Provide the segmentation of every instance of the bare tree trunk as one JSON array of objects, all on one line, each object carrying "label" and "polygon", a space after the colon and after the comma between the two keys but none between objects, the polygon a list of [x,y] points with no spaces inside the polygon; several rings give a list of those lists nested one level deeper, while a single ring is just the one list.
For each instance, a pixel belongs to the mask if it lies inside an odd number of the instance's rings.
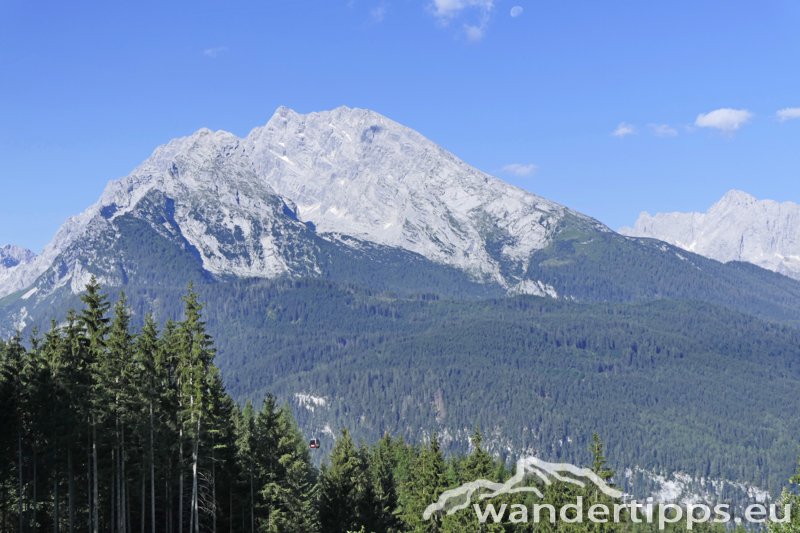
[{"label": "bare tree trunk", "polygon": [[60,520],[59,513],[60,515],[59,497],[58,474],[58,469],[56,468],[54,473],[53,486],[54,506],[53,529],[54,533],[59,533],[59,524]]},{"label": "bare tree trunk", "polygon": [[165,492],[167,496],[167,506],[165,516],[165,524],[167,533],[172,533],[173,529],[173,498],[169,480],[169,476],[165,481]]},{"label": "bare tree trunk", "polygon": [[192,505],[194,530],[189,529],[195,533],[199,533],[199,521],[198,488],[198,471],[199,449],[201,425],[201,417],[198,413],[196,432],[196,437],[194,441],[193,456],[192,454],[193,464],[192,468],[193,470],[193,484]]},{"label": "bare tree trunk", "polygon": [[93,471],[92,480],[92,491],[93,507],[92,511],[93,515],[92,520],[92,528],[93,533],[99,533],[99,499],[98,476],[98,465],[96,427],[96,423],[93,417],[92,419],[92,457],[93,455],[92,466]]},{"label": "bare tree trunk", "polygon": [[0,505],[2,505],[2,509],[0,509],[0,526],[2,526],[2,530],[5,531],[7,530],[7,516],[6,509],[7,497],[7,493],[5,489],[5,484],[0,484],[0,488],[2,488],[2,495],[0,498]]},{"label": "bare tree trunk", "polygon": [[190,510],[190,522],[189,529],[190,533],[194,533],[197,525],[196,520],[197,515],[196,511],[197,499],[197,462],[196,445],[197,439],[193,445],[192,456],[192,488]]},{"label": "bare tree trunk", "polygon": [[[86,465],[87,471],[87,497],[88,503],[87,522],[87,532],[91,532],[93,527],[93,520],[92,515],[95,504],[92,497],[92,470],[91,463],[92,465],[91,456],[91,431],[87,431],[87,461]],[[86,428],[91,426],[90,421]]]},{"label": "bare tree trunk", "polygon": [[30,520],[34,526],[39,524],[36,522],[38,513],[38,475],[37,471],[38,467],[38,455],[36,450],[34,447],[32,455],[32,475],[33,473],[32,482],[32,515]]},{"label": "bare tree trunk", "polygon": [[125,532],[132,532],[131,518],[131,491],[130,493],[128,482],[126,478],[123,478],[123,487],[125,496],[123,502],[124,507],[125,527]]},{"label": "bare tree trunk", "polygon": [[156,533],[155,493],[155,471],[154,448],[154,433],[153,410],[152,398],[149,405],[150,423],[150,481],[151,503],[151,533]]},{"label": "bare tree trunk", "polygon": [[117,465],[116,448],[112,447],[111,453],[112,457],[111,480],[111,493],[110,497],[111,509],[111,518],[109,523],[114,530],[118,532],[118,516],[116,512],[117,508],[118,493],[117,486]]},{"label": "bare tree trunk", "polygon": [[165,477],[165,485],[166,499],[167,503],[165,517],[167,533],[172,533],[173,529],[173,518],[174,520],[173,507],[174,503],[171,484],[173,472],[172,469],[172,457],[169,456],[167,474]]},{"label": "bare tree trunk", "polygon": [[167,476],[167,479],[164,480],[164,492],[167,496],[167,506],[164,510],[164,531],[167,533],[172,533],[172,493],[169,489],[169,482],[170,476]]},{"label": "bare tree trunk", "polygon": [[179,470],[179,483],[178,506],[178,532],[183,533],[183,495],[184,489],[183,454],[183,431],[181,427],[179,434],[179,462],[178,466]]},{"label": "bare tree trunk", "polygon": [[215,463],[214,442],[212,438],[211,457],[211,479],[212,499],[211,503],[212,519],[212,533],[217,533],[216,493],[215,467]]},{"label": "bare tree trunk", "polygon": [[68,479],[68,529],[69,533],[73,533],[74,529],[75,508],[74,503],[74,476],[73,471],[72,450],[71,445],[68,445],[67,457]]},{"label": "bare tree trunk", "polygon": [[18,506],[19,528],[19,532],[24,532],[24,526],[23,503],[24,498],[23,491],[23,475],[22,468],[23,470],[22,451],[22,433],[20,429],[18,432],[18,462],[17,466],[18,478]]},{"label": "bare tree trunk", "polygon": [[130,518],[128,501],[129,501],[125,463],[125,440],[124,423],[121,428],[120,463],[121,502],[122,516],[121,524],[123,533],[127,533],[129,529]]},{"label": "bare tree trunk", "polygon": [[140,517],[140,533],[145,533],[146,517],[146,477],[144,467],[141,473],[141,483],[140,506],[141,510]]},{"label": "bare tree trunk", "polygon": [[254,501],[253,478],[252,469],[250,475],[250,519],[251,533],[255,533],[254,507]]}]

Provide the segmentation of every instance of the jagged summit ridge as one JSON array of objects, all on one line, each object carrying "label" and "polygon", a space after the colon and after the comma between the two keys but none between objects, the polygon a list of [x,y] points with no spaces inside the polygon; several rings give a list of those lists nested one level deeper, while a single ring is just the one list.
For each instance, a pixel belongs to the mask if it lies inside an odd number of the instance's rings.
[{"label": "jagged summit ridge", "polygon": [[[503,278],[500,262],[517,262],[522,270],[531,253],[546,245],[549,228],[566,212],[564,207],[503,182],[468,165],[418,133],[372,111],[341,107],[331,111],[302,115],[281,107],[265,126],[254,129],[244,141],[258,173],[280,194],[295,202],[301,219],[312,221],[320,232],[342,233],[382,244],[404,248],[439,262],[465,269],[475,274],[505,284],[515,281]],[[499,245],[497,254],[487,249],[487,240]]]},{"label": "jagged summit ridge", "polygon": [[734,261],[749,262],[800,280],[800,205],[792,202],[779,202],[771,200],[760,200],[744,191],[732,190],[727,193],[705,213],[689,213],[677,212],[656,214],[642,213],[632,228],[622,228],[620,232],[627,235],[660,239],[685,249],[723,262]]},{"label": "jagged summit ridge", "polygon": [[204,129],[161,145],[127,177],[109,183],[99,200],[82,213],[68,220],[38,258],[19,268],[0,285],[0,296],[25,288],[58,262],[59,284],[69,283],[77,292],[96,258],[84,245],[90,240],[114,240],[114,222],[124,215],[140,216],[142,202],[158,193],[169,199],[174,228],[150,222],[159,233],[182,239],[200,255],[204,269],[213,275],[268,278],[292,272],[315,272],[313,250],[298,250],[294,235],[310,226],[324,238],[341,242],[340,235],[415,252],[432,261],[465,270],[475,279],[494,282],[515,291],[555,294],[550,288],[526,279],[524,273],[531,253],[546,246],[553,227],[568,211],[564,207],[500,181],[473,168],[418,133],[372,111],[342,107],[333,110],[302,115],[281,106],[269,121],[242,139],[228,132]]}]

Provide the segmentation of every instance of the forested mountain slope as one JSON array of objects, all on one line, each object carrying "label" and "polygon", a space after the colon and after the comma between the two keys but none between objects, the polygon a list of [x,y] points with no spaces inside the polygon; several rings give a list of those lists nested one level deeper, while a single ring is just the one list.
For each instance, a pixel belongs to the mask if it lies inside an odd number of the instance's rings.
[{"label": "forested mountain slope", "polygon": [[306,117],[281,108],[267,125],[242,140],[229,133],[204,130],[164,145],[126,178],[110,184],[98,202],[66,224],[42,254],[8,268],[0,302],[0,335],[46,330],[79,304],[79,293],[93,274],[115,295],[125,290],[137,324],[151,308],[160,326],[180,313],[179,296],[192,281],[205,303],[225,384],[237,399],[259,399],[269,390],[294,403],[304,431],[333,433],[345,425],[371,440],[387,429],[418,441],[438,429],[446,444],[462,448],[476,423],[487,430],[487,443],[494,452],[513,455],[532,450],[551,458],[578,459],[592,430],[602,431],[616,463],[752,482],[773,488],[784,482],[797,451],[789,436],[796,433],[799,348],[800,282],[745,263],[719,263],[657,240],[622,236],[590,218],[477,171],[418,134],[374,113],[343,108]]},{"label": "forested mountain slope", "polygon": [[[800,411],[800,333],[792,327],[761,321],[744,314],[696,301],[663,300],[641,303],[574,303],[527,296],[464,300],[447,299],[431,294],[399,296],[314,279],[289,281],[245,281],[197,285],[206,305],[209,328],[217,340],[219,364],[228,389],[238,400],[259,399],[268,391],[293,404],[303,431],[330,439],[342,427],[350,427],[357,437],[373,441],[387,431],[418,441],[437,430],[445,447],[463,450],[476,424],[486,432],[488,449],[507,457],[530,452],[551,459],[585,462],[586,438],[600,430],[609,443],[609,457],[618,465],[639,466],[656,471],[682,471],[694,476],[744,481],[775,490],[783,484],[799,451],[796,440],[800,425],[793,413]],[[179,316],[181,289],[127,287],[135,321],[151,306],[160,320]]]}]

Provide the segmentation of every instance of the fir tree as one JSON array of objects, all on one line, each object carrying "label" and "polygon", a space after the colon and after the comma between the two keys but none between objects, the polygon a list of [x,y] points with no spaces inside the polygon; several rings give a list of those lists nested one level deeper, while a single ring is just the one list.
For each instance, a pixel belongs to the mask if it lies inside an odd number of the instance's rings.
[{"label": "fir tree", "polygon": [[371,481],[369,477],[369,465],[366,455],[357,449],[347,430],[343,430],[332,451],[329,465],[323,466],[320,476],[319,516],[322,533],[331,533],[351,530],[358,531],[362,526],[371,532],[374,520],[371,510],[375,508]]},{"label": "fir tree", "polygon": [[389,435],[385,434],[374,448],[370,461],[370,467],[374,492],[375,510],[374,510],[376,530],[389,533],[400,531],[401,523],[397,515],[398,509],[397,483],[395,477],[395,472],[398,467],[398,463],[394,447],[394,443]]},{"label": "fir tree", "polygon": [[403,512],[402,518],[408,530],[417,533],[434,533],[442,530],[442,517],[439,513],[434,515],[428,520],[423,520],[423,513],[428,506],[437,501],[439,496],[447,488],[446,467],[444,458],[438,442],[438,437],[434,433],[428,445],[423,447],[412,467],[411,474],[404,491]]}]

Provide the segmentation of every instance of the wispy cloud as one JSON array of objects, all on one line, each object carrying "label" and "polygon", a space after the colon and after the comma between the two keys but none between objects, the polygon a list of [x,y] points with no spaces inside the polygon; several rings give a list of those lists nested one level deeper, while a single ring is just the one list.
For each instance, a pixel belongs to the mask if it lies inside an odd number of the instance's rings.
[{"label": "wispy cloud", "polygon": [[614,130],[611,135],[615,137],[621,138],[632,135],[636,134],[636,129],[633,125],[628,123],[622,122]]},{"label": "wispy cloud", "polygon": [[490,21],[495,5],[493,0],[432,0],[431,7],[432,13],[443,26],[448,26],[454,21],[458,19],[462,22],[462,29],[465,37],[472,42],[477,42],[483,39]]},{"label": "wispy cloud", "polygon": [[385,3],[381,3],[370,10],[370,17],[373,22],[378,23],[383,22],[386,16],[388,9],[387,5]]},{"label": "wispy cloud", "polygon": [[502,167],[502,171],[506,173],[521,177],[531,176],[536,173],[538,169],[537,165],[533,164],[514,163],[510,163]]},{"label": "wispy cloud", "polygon": [[512,7],[510,11],[510,15],[512,18],[516,18],[522,15],[524,10],[522,6],[516,5]]},{"label": "wispy cloud", "polygon": [[213,59],[218,57],[228,51],[228,46],[219,46],[217,47],[210,47],[203,50],[203,55],[209,58]]},{"label": "wispy cloud", "polygon": [[678,130],[671,126],[667,124],[650,124],[649,127],[651,131],[655,136],[660,137],[676,137],[678,134]]},{"label": "wispy cloud", "polygon": [[486,26],[485,24],[476,24],[478,25],[465,24],[464,29],[465,35],[469,41],[473,42],[477,42],[483,39],[485,34]]},{"label": "wispy cloud", "polygon": [[738,130],[752,119],[753,115],[751,112],[745,109],[720,108],[707,113],[700,113],[695,122],[696,127],[716,129],[726,134],[732,134]]},{"label": "wispy cloud", "polygon": [[478,8],[483,10],[490,11],[494,8],[494,0],[433,0],[433,6],[436,16],[441,17],[452,17],[469,8]]},{"label": "wispy cloud", "polygon": [[782,122],[793,120],[800,119],[800,107],[795,107],[793,108],[785,108],[778,111],[776,113],[777,118]]}]

